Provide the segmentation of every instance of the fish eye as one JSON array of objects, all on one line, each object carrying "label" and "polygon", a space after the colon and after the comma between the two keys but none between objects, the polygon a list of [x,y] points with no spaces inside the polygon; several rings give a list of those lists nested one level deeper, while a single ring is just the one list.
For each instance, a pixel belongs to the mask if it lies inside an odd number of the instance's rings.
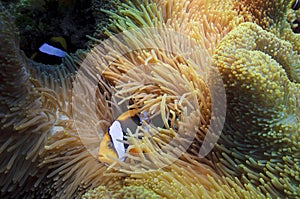
[{"label": "fish eye", "polygon": [[300,5],[299,0],[294,0],[292,6],[293,11],[294,10],[298,10],[300,7]]},{"label": "fish eye", "polygon": [[110,141],[107,146],[108,146],[108,148],[112,149],[113,147],[113,143]]}]

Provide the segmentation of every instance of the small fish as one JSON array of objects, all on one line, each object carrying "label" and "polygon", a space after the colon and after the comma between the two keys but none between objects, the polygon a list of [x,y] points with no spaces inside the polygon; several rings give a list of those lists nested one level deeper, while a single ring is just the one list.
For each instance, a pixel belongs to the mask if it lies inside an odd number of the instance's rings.
[{"label": "small fish", "polygon": [[[114,121],[105,134],[100,143],[99,149],[98,152],[98,159],[101,163],[102,162],[110,164],[113,163],[113,159],[118,159],[122,161],[126,160],[125,159],[125,155],[128,145],[123,142],[125,138],[124,139],[125,131],[122,129],[126,129],[124,123],[128,123],[132,125],[141,125],[136,123],[137,119],[136,118],[138,114],[135,110],[129,110],[127,111],[122,114]],[[135,149],[133,149],[128,152],[132,153],[136,153]]]},{"label": "small fish", "polygon": [[[112,124],[101,140],[98,152],[98,161],[105,163],[111,164],[115,161],[112,159],[118,159],[124,162],[125,158],[125,155],[128,145],[124,143],[125,139],[126,131],[125,131],[128,127],[134,133],[137,126],[142,126],[147,131],[149,131],[146,125],[144,127],[143,120],[148,124],[153,124],[158,127],[166,128],[159,115],[155,118],[150,119],[147,111],[139,113],[134,109],[125,112],[118,117]],[[128,152],[133,155],[137,155],[138,151],[136,148],[131,148]],[[169,126],[174,129],[178,128],[173,124],[173,126],[169,120]],[[176,117],[175,112],[174,112],[172,117]]]},{"label": "small fish", "polygon": [[61,59],[67,55],[67,51],[66,53],[67,48],[67,44],[64,38],[62,37],[50,37],[52,38],[48,41],[42,44],[38,49],[31,57],[31,59],[37,62],[43,63],[46,64],[60,64],[62,60]]},{"label": "small fish", "polygon": [[50,55],[62,58],[66,56],[66,52],[58,48],[52,46],[46,43],[44,43],[39,49],[40,52]]},{"label": "small fish", "polygon": [[106,133],[105,134],[100,143],[100,145],[98,155],[98,161],[103,162],[111,164],[114,160],[109,158],[109,157],[122,160],[123,162],[125,152],[125,148],[124,143],[123,143],[118,140],[123,140],[123,131],[121,125],[121,123],[117,120],[113,122],[113,123],[109,128],[108,132]]},{"label": "small fish", "polygon": [[292,9],[294,10],[298,10],[300,7],[300,5],[299,0],[295,0],[292,5]]}]

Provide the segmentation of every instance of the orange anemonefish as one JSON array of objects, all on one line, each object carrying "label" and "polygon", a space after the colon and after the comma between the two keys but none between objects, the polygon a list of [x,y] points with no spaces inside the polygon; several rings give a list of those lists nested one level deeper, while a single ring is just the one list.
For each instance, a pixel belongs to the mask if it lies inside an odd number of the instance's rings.
[{"label": "orange anemonefish", "polygon": [[[157,116],[150,121],[147,111],[139,113],[136,109],[132,109],[125,112],[118,117],[111,125],[101,140],[98,152],[98,160],[101,162],[111,164],[114,162],[114,159],[118,159],[124,162],[125,158],[125,154],[129,144],[124,143],[125,139],[125,131],[128,127],[132,132],[135,132],[136,127],[143,125],[144,120],[147,124],[151,124],[158,127],[166,128],[163,122],[160,118],[160,116]],[[169,125],[168,126],[176,130],[178,127],[178,119],[173,111],[172,115],[174,122],[168,121]],[[128,152],[133,155],[137,155],[139,153],[137,149],[131,148]],[[148,131],[146,124],[143,128]]]},{"label": "orange anemonefish", "polygon": [[62,37],[51,37],[49,41],[44,43],[39,47],[37,52],[34,53],[31,57],[31,59],[37,62],[54,65],[55,64],[60,64],[62,60],[62,58],[66,56],[67,45],[66,40]]},{"label": "orange anemonefish", "polygon": [[[120,159],[118,160],[124,161],[125,159],[125,155],[128,145],[123,142],[125,138],[124,139],[125,131],[122,129],[127,129],[126,127],[130,128],[133,125],[141,125],[142,119],[144,120],[144,118],[148,119],[146,115],[148,113],[143,113],[140,117],[136,111],[137,110],[129,110],[127,111],[122,114],[114,121],[105,134],[100,143],[100,146],[98,152],[98,159],[101,163],[102,162],[110,164],[113,163],[114,159]],[[131,149],[129,152],[133,154],[137,153],[136,149]]]}]

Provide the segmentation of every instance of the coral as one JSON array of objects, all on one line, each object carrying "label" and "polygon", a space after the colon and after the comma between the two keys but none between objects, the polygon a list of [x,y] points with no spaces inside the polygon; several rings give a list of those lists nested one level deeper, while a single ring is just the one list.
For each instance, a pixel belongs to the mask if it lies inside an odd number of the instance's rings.
[{"label": "coral", "polygon": [[117,194],[114,195],[115,198],[134,198],[138,199],[147,198],[151,199],[152,198],[161,198],[160,196],[153,191],[147,189],[142,186],[127,186],[125,187],[124,187],[120,190],[119,190]]},{"label": "coral", "polygon": [[[251,182],[270,198],[273,195],[284,197],[284,196],[295,197],[299,196],[299,165],[300,156],[299,151],[300,116],[299,118],[299,90],[300,86],[299,81],[299,56],[292,48],[291,44],[279,39],[273,34],[261,29],[258,25],[250,23],[246,23],[239,26],[228,34],[220,43],[216,51],[215,58],[215,63],[219,68],[226,86],[227,97],[230,102],[228,109],[225,128],[221,137],[218,148],[222,151],[215,153],[219,160],[217,164],[220,168],[221,172],[228,176],[238,176],[244,184]],[[272,49],[278,49],[276,52]]]},{"label": "coral", "polygon": [[112,190],[108,190],[107,187],[105,187],[101,186],[89,191],[85,194],[84,194],[82,198],[84,199],[88,199],[107,198],[132,198],[141,199],[145,198],[150,199],[156,199],[163,198],[154,192],[151,190],[146,189],[144,186],[125,186],[121,188],[120,188],[117,192],[115,188]]},{"label": "coral", "polygon": [[[291,4],[290,7],[290,9],[288,9],[286,18],[288,23],[290,24],[291,28],[294,33],[300,33],[300,29],[299,25],[300,21],[300,12],[298,7],[298,9],[294,9],[294,4]],[[293,2],[296,4],[296,1]],[[299,6],[299,3],[298,4]]]},{"label": "coral", "polygon": [[[99,31],[94,34],[94,38],[89,37],[96,47],[84,53],[77,53],[64,59],[61,65],[51,66],[33,62],[24,55],[19,46],[19,40],[13,20],[1,5],[0,20],[0,65],[1,69],[0,102],[1,113],[0,158],[1,197],[14,198],[18,197],[61,198],[190,198],[258,198],[275,197],[298,198],[300,194],[299,179],[300,157],[299,150],[300,90],[299,35],[294,34],[285,18],[292,1],[224,1],[136,0],[116,3],[116,9],[103,11],[109,16],[111,26],[95,27]],[[126,154],[126,161],[116,160],[110,166],[96,160],[101,137],[114,120],[113,107],[117,105],[117,96],[122,102],[134,99],[134,103],[130,108],[136,107],[141,112],[148,110],[161,116],[160,125],[137,128],[136,133],[127,131],[126,137],[129,148],[135,148],[138,154]],[[222,134],[211,152],[205,157],[199,157],[198,153],[206,135],[210,133],[208,127],[212,119],[213,95],[211,88],[217,89],[215,82],[218,78],[210,73],[211,65],[217,68],[225,85],[226,97],[226,119]],[[104,33],[111,36],[123,31],[136,29],[125,39],[120,36],[96,46]],[[185,36],[171,34],[166,29],[171,29]],[[124,49],[131,49],[120,56]],[[100,4],[93,0],[95,7]],[[81,68],[78,72],[78,62]]]},{"label": "coral", "polygon": [[[299,41],[300,37],[299,31],[300,27],[299,28],[300,18],[300,13],[299,9],[295,11],[296,10],[289,9],[287,15],[287,21],[288,23],[283,22],[283,27],[281,33],[281,38],[285,40],[290,42],[292,45],[294,50],[298,52],[298,55],[300,52],[300,45]],[[295,30],[297,32],[298,30],[298,34],[294,34]],[[289,28],[290,27],[292,28]]]}]

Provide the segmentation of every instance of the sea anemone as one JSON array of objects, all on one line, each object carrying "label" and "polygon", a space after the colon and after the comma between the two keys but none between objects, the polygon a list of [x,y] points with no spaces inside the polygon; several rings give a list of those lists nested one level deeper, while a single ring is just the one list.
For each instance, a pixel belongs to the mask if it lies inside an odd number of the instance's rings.
[{"label": "sea anemone", "polygon": [[[170,1],[135,0],[118,4],[117,11],[103,11],[110,15],[111,25],[102,29],[110,38],[104,41],[89,37],[95,46],[88,51],[66,58],[58,68],[52,68],[29,61],[18,48],[18,38],[12,21],[4,10],[0,13],[0,36],[3,40],[0,55],[0,65],[4,72],[0,74],[1,84],[1,143],[0,154],[3,161],[0,165],[1,187],[1,196],[5,197],[103,198],[107,197],[192,198],[204,197],[211,198],[252,198],[279,197],[298,198],[300,194],[299,177],[300,168],[299,139],[300,130],[299,41],[288,25],[286,14],[291,2],[260,1],[256,2],[242,1]],[[133,131],[126,129],[124,143],[129,145],[125,160],[113,159],[112,164],[98,161],[97,154],[101,139],[112,123],[124,109],[135,109],[139,112],[148,112],[153,123],[145,123]],[[206,155],[201,156],[202,146],[212,146]],[[220,133],[209,128],[215,123],[221,128]],[[205,145],[208,134],[212,145]],[[135,154],[129,153],[129,149],[135,149]]]},{"label": "sea anemone", "polygon": [[[55,68],[31,62],[19,48],[19,36],[15,27],[11,15],[0,5],[1,10],[0,14],[1,24],[0,36],[2,41],[0,54],[1,58],[0,65],[3,72],[0,77],[2,82],[1,87],[1,133],[0,137],[1,143],[1,180],[1,196],[9,197],[26,196],[30,193],[34,193],[38,187],[42,179],[46,178],[48,168],[38,169],[38,165],[41,161],[40,156],[45,149],[48,137],[56,131],[61,124],[60,120],[64,120],[64,118],[57,118],[61,113],[65,113],[68,107],[65,102],[69,93],[70,83],[72,76],[76,69],[70,61],[66,60],[64,65],[58,66]],[[59,100],[64,102],[60,104]]]},{"label": "sea anemone", "polygon": [[[2,72],[0,76],[1,82],[1,132],[0,138],[1,142],[1,162],[0,166],[1,174],[1,196],[7,195],[4,193],[9,193],[13,196],[18,194],[22,194],[32,187],[37,178],[41,175],[45,175],[45,171],[37,169],[39,153],[43,150],[47,139],[47,133],[41,134],[45,129],[49,129],[53,122],[40,108],[42,103],[41,96],[32,86],[27,68],[27,62],[26,57],[22,51],[18,48],[18,37],[15,27],[9,14],[1,7],[0,18],[1,23],[0,34],[1,39],[0,64]],[[29,184],[30,181],[34,183]]]},{"label": "sea anemone", "polygon": [[229,101],[225,127],[219,143],[220,152],[215,153],[219,160],[217,164],[221,169],[222,173],[228,176],[238,176],[244,184],[252,183],[269,197],[276,196],[285,197],[283,196],[295,197],[299,196],[299,149],[299,95],[299,55],[293,49],[291,44],[279,39],[274,35],[262,29],[256,24],[246,23],[239,26],[228,34],[222,41],[216,50],[215,61],[223,77],[226,87],[226,94]]}]

